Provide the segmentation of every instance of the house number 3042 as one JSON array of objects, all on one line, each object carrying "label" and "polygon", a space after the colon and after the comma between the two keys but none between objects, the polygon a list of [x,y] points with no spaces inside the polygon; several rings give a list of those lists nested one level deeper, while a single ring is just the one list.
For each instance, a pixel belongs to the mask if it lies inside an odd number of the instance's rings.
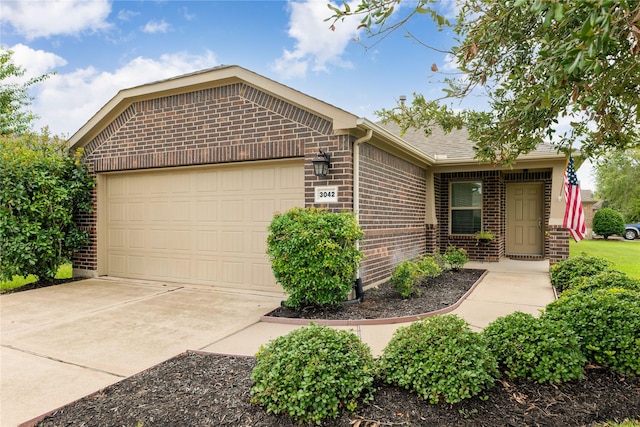
[{"label": "house number 3042", "polygon": [[315,190],[315,203],[338,203],[338,187],[316,187]]}]

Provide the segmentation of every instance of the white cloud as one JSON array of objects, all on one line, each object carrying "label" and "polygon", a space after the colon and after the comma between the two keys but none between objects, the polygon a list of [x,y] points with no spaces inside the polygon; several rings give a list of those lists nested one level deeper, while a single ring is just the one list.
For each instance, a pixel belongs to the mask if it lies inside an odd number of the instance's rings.
[{"label": "white cloud", "polygon": [[134,59],[115,71],[101,71],[93,67],[78,69],[70,73],[58,74],[39,84],[32,109],[40,118],[35,124],[35,129],[48,125],[53,133],[70,136],[89,120],[93,115],[121,90],[127,88],[164,79],[215,66],[219,64],[213,52],[207,51],[200,55],[195,55],[184,52],[165,54],[156,59],[140,57]]},{"label": "white cloud", "polygon": [[142,30],[143,32],[152,34],[157,33],[165,33],[169,30],[170,26],[166,21],[162,20],[163,21],[150,21],[144,26]]},{"label": "white cloud", "polygon": [[66,65],[67,61],[63,58],[50,52],[46,52],[42,50],[35,50],[23,44],[17,44],[9,48],[13,53],[12,59],[14,63],[22,68],[26,72],[22,80],[25,81],[32,78],[40,76],[53,71],[58,67]]},{"label": "white cloud", "polygon": [[[358,33],[357,28],[360,18],[356,17],[350,17],[338,23],[333,31],[329,29],[331,22],[324,20],[332,14],[325,1],[311,0],[306,0],[301,2],[293,1],[289,2],[290,15],[288,35],[296,40],[294,50],[284,50],[281,57],[276,60],[271,68],[284,79],[304,76],[310,68],[313,71],[326,71],[329,65],[347,68],[353,67],[351,63],[343,57],[348,44]],[[353,6],[358,2],[354,1]]]},{"label": "white cloud", "polygon": [[84,32],[93,32],[107,29],[111,26],[106,20],[111,10],[111,2],[107,0],[50,0],[46,1],[26,0],[3,0],[0,4],[0,21],[3,25],[10,24],[18,34],[23,35],[28,41],[40,37],[49,37],[55,35],[74,35]]},{"label": "white cloud", "polygon": [[118,19],[122,21],[128,21],[137,16],[141,14],[138,12],[133,11],[129,10],[123,10],[125,9],[118,11]]}]

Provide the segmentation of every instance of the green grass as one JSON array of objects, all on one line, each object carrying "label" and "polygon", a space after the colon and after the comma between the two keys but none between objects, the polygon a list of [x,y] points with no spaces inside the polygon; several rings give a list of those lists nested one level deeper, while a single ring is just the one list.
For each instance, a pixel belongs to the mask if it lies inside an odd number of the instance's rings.
[{"label": "green grass", "polygon": [[640,242],[636,241],[604,240],[583,240],[577,243],[572,240],[570,242],[570,256],[575,256],[583,252],[606,259],[612,263],[615,269],[626,273],[629,276],[640,280],[640,262],[637,261],[640,259]]},{"label": "green grass", "polygon": [[[8,281],[4,281],[0,282],[0,291],[17,288],[33,282],[37,281],[37,276],[30,275],[26,277],[15,276],[12,280]],[[72,264],[64,264],[59,268],[55,277],[60,279],[65,278],[72,278]]]}]

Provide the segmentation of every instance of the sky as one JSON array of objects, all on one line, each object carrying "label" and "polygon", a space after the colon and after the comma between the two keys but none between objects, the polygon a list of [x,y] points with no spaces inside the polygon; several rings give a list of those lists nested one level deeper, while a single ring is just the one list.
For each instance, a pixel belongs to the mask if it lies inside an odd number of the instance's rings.
[{"label": "sky", "polygon": [[[404,30],[397,31],[383,39],[372,39],[358,26],[360,17],[339,22],[331,29],[329,0],[203,0],[197,1],[149,0],[1,0],[0,5],[0,45],[13,51],[13,62],[26,70],[26,78],[54,72],[49,78],[33,86],[31,110],[39,117],[35,124],[36,129],[47,125],[54,134],[69,138],[120,90],[220,65],[238,65],[359,116],[377,121],[376,110],[394,107],[402,94],[411,100],[413,93],[423,93],[427,99],[443,96],[441,81],[445,75],[456,71],[450,55],[427,48],[409,38]],[[455,40],[451,29],[439,31],[427,15],[415,15],[405,28],[423,42],[443,51],[450,49]],[[456,16],[455,0],[439,0],[436,4],[439,12],[452,20]],[[594,189],[589,164],[584,164],[578,172],[582,188]],[[460,107],[483,108],[483,99],[469,98]],[[412,1],[408,1],[391,19],[402,19],[410,10]],[[442,73],[431,72],[433,63]]]}]

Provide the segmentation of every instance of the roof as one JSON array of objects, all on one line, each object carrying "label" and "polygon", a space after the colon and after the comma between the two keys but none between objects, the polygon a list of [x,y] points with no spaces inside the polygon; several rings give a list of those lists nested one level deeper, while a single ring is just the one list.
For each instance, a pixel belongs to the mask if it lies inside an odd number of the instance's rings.
[{"label": "roof", "polygon": [[[469,139],[469,135],[467,129],[456,130],[446,133],[438,126],[434,126],[430,135],[428,137],[422,130],[410,129],[400,137],[423,152],[439,161],[448,160],[466,160],[475,159],[474,142]],[[520,157],[523,159],[541,156],[548,157],[564,157],[564,154],[558,154],[556,149],[549,144],[541,144],[533,151]],[[400,136],[401,132],[400,127],[395,123],[388,123],[384,124],[379,121],[377,124],[381,127],[396,135]]]},{"label": "roof", "polygon": [[[259,89],[275,97],[329,120],[333,125],[334,132],[351,134],[360,137],[369,134],[368,140],[423,166],[440,165],[446,166],[467,163],[478,163],[473,148],[473,142],[469,140],[467,130],[455,130],[446,134],[437,127],[428,138],[422,131],[410,130],[402,136],[398,125],[375,123],[365,118],[360,118],[353,114],[237,65],[223,65],[121,90],[85,123],[68,141],[70,147],[84,147],[135,102],[227,85],[241,82]],[[544,145],[532,152],[518,159],[539,161],[562,158],[550,145]]]}]

